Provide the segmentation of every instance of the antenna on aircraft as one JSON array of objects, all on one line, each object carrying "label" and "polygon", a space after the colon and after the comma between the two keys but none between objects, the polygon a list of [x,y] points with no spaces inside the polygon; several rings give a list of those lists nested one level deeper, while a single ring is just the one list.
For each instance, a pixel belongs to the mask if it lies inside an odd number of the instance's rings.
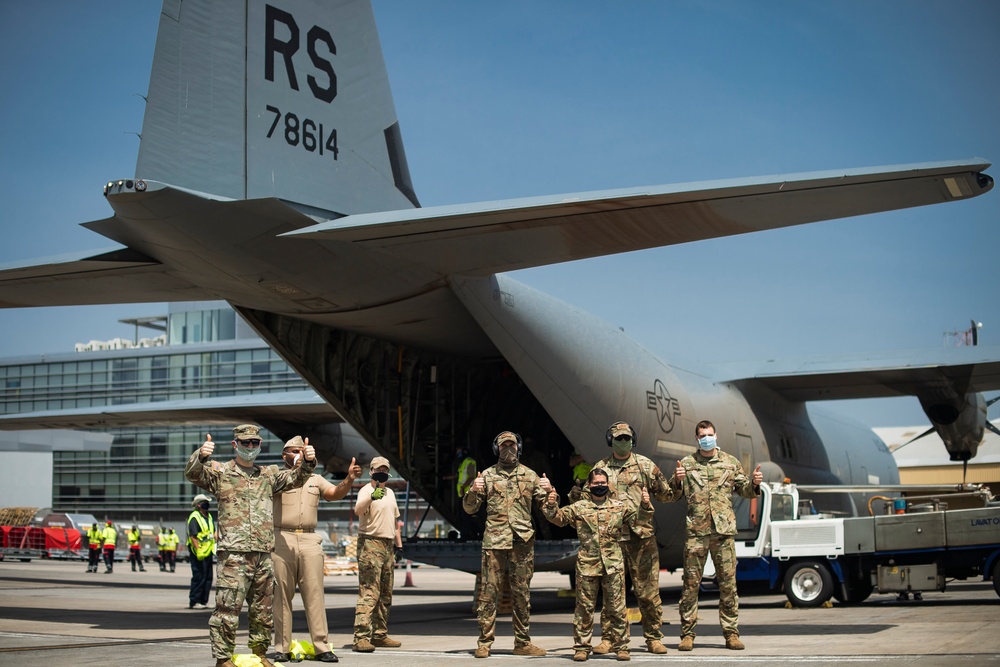
[{"label": "antenna on aircraft", "polygon": [[953,339],[955,347],[974,346],[978,346],[979,329],[983,328],[983,323],[974,320],[970,320],[971,325],[969,329],[962,331],[948,331],[944,332],[945,339],[945,346],[948,346],[949,338]]}]

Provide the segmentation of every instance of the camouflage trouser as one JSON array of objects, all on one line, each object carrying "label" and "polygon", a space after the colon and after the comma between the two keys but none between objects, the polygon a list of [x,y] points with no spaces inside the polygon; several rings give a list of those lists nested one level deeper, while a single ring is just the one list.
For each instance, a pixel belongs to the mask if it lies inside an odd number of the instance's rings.
[{"label": "camouflage trouser", "polygon": [[363,639],[383,638],[387,636],[387,620],[392,601],[394,578],[394,539],[360,535],[358,539],[357,552],[359,579],[359,590],[354,627],[354,644]]},{"label": "camouflage trouser", "polygon": [[[642,620],[644,638],[648,641],[661,640],[662,607],[659,589],[659,552],[655,537],[641,538],[633,534],[629,540],[620,542],[625,563],[632,580],[633,590],[636,596]],[[601,627],[603,636],[610,634],[609,617],[602,611]]]},{"label": "camouflage trouser", "polygon": [[710,552],[715,567],[719,588],[719,618],[724,636],[739,636],[738,625],[738,600],[736,582],[736,560],[733,535],[712,534],[705,536],[696,536],[688,535],[686,539],[684,559],[683,589],[679,604],[679,612],[681,620],[681,636],[696,636],[694,631],[698,620],[698,592],[707,558]]},{"label": "camouflage trouser", "polygon": [[574,619],[574,649],[590,652],[593,626],[593,617],[599,587],[603,586],[603,600],[601,614],[602,640],[608,640],[612,645],[612,651],[628,650],[630,639],[629,625],[626,617],[624,568],[615,572],[601,576],[589,576],[580,574],[578,569],[576,577],[576,603]]},{"label": "camouflage trouser", "polygon": [[512,601],[512,624],[516,648],[530,643],[530,584],[534,569],[534,538],[525,542],[514,540],[513,549],[483,549],[482,555],[481,582],[477,606],[480,631],[478,646],[491,647],[495,639],[496,616],[499,597],[502,587],[502,578],[506,569],[509,577]]},{"label": "camouflage trouser", "polygon": [[215,609],[209,621],[210,634],[213,656],[217,659],[229,659],[234,653],[240,613],[245,600],[249,606],[249,634],[248,647],[255,653],[264,653],[270,645],[273,622],[272,611],[274,582],[271,555],[267,552],[234,552],[218,551],[218,558],[216,601]]}]

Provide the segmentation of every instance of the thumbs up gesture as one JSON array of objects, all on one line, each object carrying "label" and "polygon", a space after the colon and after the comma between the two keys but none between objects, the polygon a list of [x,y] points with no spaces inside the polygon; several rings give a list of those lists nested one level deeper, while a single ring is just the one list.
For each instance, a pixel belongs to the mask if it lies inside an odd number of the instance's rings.
[{"label": "thumbs up gesture", "polygon": [[347,473],[349,481],[352,483],[360,477],[362,473],[361,467],[356,462],[356,458],[352,456],[352,460],[348,469],[348,473]]},{"label": "thumbs up gesture", "polygon": [[215,445],[210,434],[207,433],[206,440],[203,444],[200,449],[199,455],[201,459],[206,459],[210,457],[214,451]]},{"label": "thumbs up gesture", "polygon": [[642,505],[650,505],[650,497],[647,489],[644,485],[642,488]]},{"label": "thumbs up gesture", "polygon": [[539,488],[548,493],[553,490],[550,480],[548,480],[544,472],[538,482]]},{"label": "thumbs up gesture", "polygon": [[679,481],[683,480],[686,476],[686,469],[682,465],[680,461],[677,461],[674,478]]},{"label": "thumbs up gesture", "polygon": [[482,492],[485,488],[485,483],[482,472],[479,472],[477,476],[472,485],[473,491],[478,492]]},{"label": "thumbs up gesture", "polygon": [[309,439],[307,436],[304,440],[305,447],[304,456],[305,460],[310,461],[315,461],[315,450],[309,443]]},{"label": "thumbs up gesture", "polygon": [[754,470],[752,474],[752,478],[753,484],[758,486],[762,483],[763,479],[763,474],[761,471],[761,466],[759,463]]},{"label": "thumbs up gesture", "polygon": [[558,505],[558,493],[553,489],[549,491],[547,499],[547,503],[551,505]]}]

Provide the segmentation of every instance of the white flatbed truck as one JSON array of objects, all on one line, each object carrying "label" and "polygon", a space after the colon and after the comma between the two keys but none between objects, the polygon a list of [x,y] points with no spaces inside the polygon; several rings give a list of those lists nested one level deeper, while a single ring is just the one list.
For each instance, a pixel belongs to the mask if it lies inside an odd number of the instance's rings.
[{"label": "white flatbed truck", "polygon": [[[1000,504],[984,487],[964,487],[951,494],[933,494],[901,499],[875,496],[897,513],[859,517],[836,517],[813,513],[811,501],[800,498],[800,492],[863,492],[862,487],[800,487],[786,482],[762,484],[762,492],[747,514],[751,530],[741,530],[736,542],[737,582],[765,585],[769,591],[783,591],[793,606],[818,607],[833,597],[843,603],[860,603],[874,592],[894,592],[945,591],[946,580],[979,577],[992,582],[1000,596]],[[928,487],[905,487],[905,491],[923,493]],[[902,491],[901,487],[864,487],[870,489]],[[706,577],[714,576],[714,568],[707,568]]]}]

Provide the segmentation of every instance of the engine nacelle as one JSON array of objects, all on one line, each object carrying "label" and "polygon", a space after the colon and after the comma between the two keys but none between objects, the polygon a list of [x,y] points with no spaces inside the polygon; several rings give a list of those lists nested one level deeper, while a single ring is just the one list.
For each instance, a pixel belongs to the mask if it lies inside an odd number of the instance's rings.
[{"label": "engine nacelle", "polygon": [[982,393],[970,393],[951,399],[943,399],[939,397],[919,397],[921,405],[944,444],[952,461],[967,461],[976,456],[979,445],[983,440],[987,415],[987,403]]}]

